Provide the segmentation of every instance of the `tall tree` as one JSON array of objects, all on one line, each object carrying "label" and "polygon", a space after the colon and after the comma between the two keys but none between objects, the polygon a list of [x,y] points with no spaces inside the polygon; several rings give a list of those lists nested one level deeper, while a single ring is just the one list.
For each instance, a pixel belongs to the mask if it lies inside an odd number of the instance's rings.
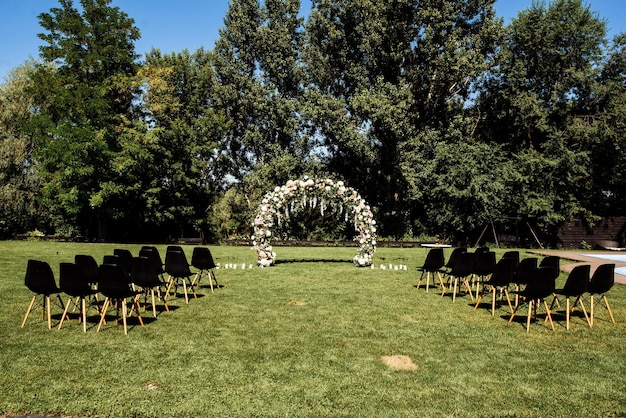
[{"label": "tall tree", "polygon": [[302,20],[298,15],[300,7],[300,0],[267,0],[262,8],[258,0],[235,0],[230,3],[215,49],[215,67],[220,90],[216,96],[218,108],[224,111],[230,125],[225,142],[225,153],[231,160],[231,175],[237,181],[246,183],[248,188],[261,190],[253,193],[260,197],[268,189],[287,180],[293,173],[297,175],[306,169],[311,148],[309,138],[304,134],[299,99],[304,87],[301,68]]},{"label": "tall tree", "polygon": [[435,0],[431,1],[397,0],[392,2],[319,0],[313,2],[314,10],[307,26],[308,39],[307,58],[313,88],[310,94],[311,115],[323,139],[329,166],[346,177],[354,187],[365,190],[366,198],[379,208],[378,217],[381,221],[381,233],[398,236],[411,232],[411,219],[424,196],[419,192],[423,187],[419,170],[424,170],[423,159],[431,159],[438,140],[457,141],[469,131],[464,112],[464,107],[478,78],[488,69],[487,56],[495,47],[500,25],[493,12],[493,0]]},{"label": "tall tree", "polygon": [[37,69],[32,76],[34,82],[31,89],[37,108],[32,127],[40,170],[44,182],[43,197],[46,205],[57,215],[58,227],[74,228],[77,232],[94,235],[104,239],[106,223],[124,216],[124,186],[121,174],[112,164],[115,154],[120,150],[119,135],[126,123],[134,118],[134,101],[137,91],[130,79],[135,75],[137,68],[134,44],[141,34],[134,25],[134,21],[118,8],[109,6],[110,0],[80,0],[80,8],[75,8],[72,0],[59,0],[60,6],[38,16],[40,24],[45,32],[38,35],[45,43],[40,49],[40,56],[44,63],[55,63],[57,71],[49,72],[44,66]]},{"label": "tall tree", "polygon": [[523,175],[517,193],[513,194],[512,210],[516,215],[533,218],[554,233],[559,224],[579,215],[590,216],[587,196],[594,187],[590,176],[589,153],[590,137],[580,118],[595,112],[593,103],[597,94],[599,75],[602,66],[606,32],[605,23],[580,0],[556,0],[547,5],[543,2],[535,2],[530,8],[520,12],[507,29],[506,38],[497,57],[498,70],[487,80],[478,104],[485,117],[485,123],[480,130],[485,140],[503,144],[517,162],[519,170]]},{"label": "tall tree", "polygon": [[[216,110],[216,80],[213,68],[213,53],[201,49],[192,54],[188,51],[163,55],[156,49],[146,55],[146,66],[140,71],[145,84],[144,106],[147,121],[146,138],[150,138],[144,146],[130,152],[129,161],[146,161],[137,174],[137,178],[147,182],[141,190],[143,201],[148,202],[146,217],[167,230],[173,235],[186,236],[200,229],[205,229],[209,211],[217,193],[224,187],[225,157],[220,151],[222,137],[225,130],[225,118],[223,113]],[[145,151],[144,158],[138,153]]]},{"label": "tall tree", "polygon": [[32,98],[26,91],[27,87],[31,85],[28,75],[34,66],[34,62],[30,61],[12,70],[7,77],[5,83],[0,84],[0,238],[9,238],[18,233],[23,233],[35,228],[46,228],[48,219],[46,209],[38,205],[36,199],[42,185],[37,177],[37,167],[33,157],[33,144],[31,138],[24,131],[24,126],[29,120],[33,104]]}]

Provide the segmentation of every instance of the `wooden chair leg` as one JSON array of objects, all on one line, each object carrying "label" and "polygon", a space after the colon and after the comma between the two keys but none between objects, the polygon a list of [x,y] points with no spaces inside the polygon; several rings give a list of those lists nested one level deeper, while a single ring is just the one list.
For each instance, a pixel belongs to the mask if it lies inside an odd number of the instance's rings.
[{"label": "wooden chair leg", "polygon": [[81,302],[82,318],[83,328],[83,332],[86,333],[86,321],[87,317],[86,312],[86,302],[84,297],[81,297]]},{"label": "wooden chair leg", "polygon": [[153,313],[154,318],[158,317],[157,316],[156,311],[156,305],[155,298],[154,289],[150,289],[152,303]]},{"label": "wooden chair leg", "polygon": [[[122,313],[122,317],[124,329],[124,334],[127,335],[127,321],[126,314],[127,308],[126,301],[124,298],[121,302]],[[139,312],[138,310],[138,314],[139,316]]]},{"label": "wooden chair leg", "polygon": [[[546,308],[546,314],[548,318],[551,325],[552,330],[555,331],[554,325],[551,316],[550,309],[549,309],[546,301],[544,300],[543,299],[543,303],[545,310]],[[569,304],[569,300],[568,298],[568,302]]]},{"label": "wooden chair leg", "polygon": [[99,332],[103,323],[105,320],[106,313],[110,304],[110,299],[107,297],[104,302],[101,313],[101,316],[98,327],[96,332]]},{"label": "wooden chair leg", "polygon": [[62,316],[58,327],[57,329],[60,330],[63,324],[65,317],[66,316],[69,309],[69,307],[72,301],[72,297],[69,297]]},{"label": "wooden chair leg", "polygon": [[590,320],[589,316],[585,307],[582,299],[581,296],[578,296],[573,305],[572,312],[576,305],[580,305],[583,312],[588,325],[590,325]]},{"label": "wooden chair leg", "polygon": [[34,304],[36,300],[37,295],[34,295],[30,303],[25,316],[21,325],[21,329],[22,328],[24,327],[26,322],[27,322],[28,317],[30,314],[32,310]]},{"label": "wooden chair leg", "polygon": [[614,324],[616,324],[614,317],[609,304],[608,300],[604,294],[603,296],[603,300],[608,311],[612,322]]},{"label": "wooden chair leg", "polygon": [[534,300],[530,300],[529,303],[527,321],[527,333],[529,333],[530,329],[530,325],[532,313],[532,311]]},{"label": "wooden chair leg", "polygon": [[48,329],[50,329],[52,328],[51,323],[51,303],[50,296],[46,294],[45,301],[47,313]]}]

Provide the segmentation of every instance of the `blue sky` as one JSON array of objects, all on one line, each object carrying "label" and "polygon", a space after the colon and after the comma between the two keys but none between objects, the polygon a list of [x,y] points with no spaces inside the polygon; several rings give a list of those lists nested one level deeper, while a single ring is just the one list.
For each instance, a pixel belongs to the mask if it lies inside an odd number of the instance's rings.
[{"label": "blue sky", "polygon": [[[118,7],[134,19],[143,36],[136,44],[136,51],[142,55],[153,47],[159,48],[164,53],[179,52],[186,48],[193,51],[201,47],[212,50],[228,6],[229,0],[113,0],[111,4]],[[37,36],[42,30],[37,19],[38,13],[46,12],[59,4],[57,0],[0,0],[0,82],[12,68],[18,66],[31,57],[37,58],[41,42]],[[623,0],[586,0],[584,4],[589,4],[606,22],[610,37],[618,33],[626,31],[626,8]],[[498,16],[503,17],[506,23],[520,11],[530,6],[533,0],[496,0],[496,9]],[[310,8],[310,1],[303,0],[303,8]],[[79,0],[74,0],[74,4],[79,4]]]}]

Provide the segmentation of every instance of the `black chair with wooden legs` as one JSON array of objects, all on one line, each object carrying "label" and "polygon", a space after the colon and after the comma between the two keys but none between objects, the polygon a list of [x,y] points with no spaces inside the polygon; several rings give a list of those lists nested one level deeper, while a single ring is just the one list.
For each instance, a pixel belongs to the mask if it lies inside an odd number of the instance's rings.
[{"label": "black chair with wooden legs", "polygon": [[513,310],[508,292],[514,272],[515,260],[512,258],[502,258],[495,266],[489,280],[479,281],[478,284],[480,290],[477,296],[477,300],[474,308],[477,309],[485,293],[492,292],[492,308],[491,313],[493,317],[495,313],[497,295],[498,291],[506,298],[511,314]]},{"label": "black chair with wooden legs", "polygon": [[443,281],[440,270],[444,267],[444,257],[443,248],[431,248],[428,252],[424,264],[417,269],[421,272],[421,274],[416,286],[418,290],[423,279],[426,275],[426,292],[429,292],[429,285],[431,274],[433,278],[433,285],[435,285],[435,272],[438,276],[440,285],[443,285]]},{"label": "black chair with wooden legs", "polygon": [[162,300],[165,310],[169,312],[169,308],[166,302],[165,293],[161,293],[161,287],[166,285],[159,277],[156,267],[152,259],[139,256],[141,257],[134,257],[132,261],[131,272],[131,281],[137,286],[141,288],[140,292],[144,297],[144,299],[151,298],[152,309],[154,318],[157,318],[155,298],[155,288],[159,299]]},{"label": "black chair with wooden legs", "polygon": [[474,301],[473,292],[469,280],[474,270],[473,263],[475,254],[470,252],[460,253],[458,260],[453,265],[451,270],[448,274],[448,280],[453,282],[443,287],[442,297],[445,295],[446,289],[452,286],[453,292],[452,299],[454,303],[456,299],[457,288],[459,288],[461,284],[464,284],[469,294],[472,301]]},{"label": "black chair with wooden legs", "polygon": [[127,304],[129,300],[136,313],[139,321],[142,327],[144,326],[143,321],[139,312],[139,308],[137,300],[139,293],[131,288],[129,276],[124,272],[120,266],[113,264],[102,264],[99,268],[99,273],[98,290],[106,297],[101,312],[100,321],[97,330],[99,332],[105,320],[107,312],[109,308],[115,306],[116,310],[116,322],[118,322],[120,310],[121,310],[124,328],[124,334],[127,335]]},{"label": "black chair with wooden legs", "polygon": [[166,293],[166,299],[168,296],[173,285],[174,289],[174,296],[176,296],[177,288],[179,284],[182,284],[186,303],[189,303],[188,286],[196,299],[197,297],[192,277],[194,275],[191,271],[184,252],[173,249],[166,251],[165,270],[169,277],[169,281]]},{"label": "black chair with wooden legs", "polygon": [[21,325],[23,329],[31,312],[38,296],[42,295],[42,320],[47,315],[48,330],[52,328],[51,321],[51,298],[52,294],[57,296],[60,308],[63,310],[63,303],[60,296],[61,290],[56,284],[52,270],[50,266],[47,262],[36,260],[27,260],[27,268],[25,276],[25,285],[35,294],[32,299],[29,305],[25,316]]},{"label": "black chair with wooden legs", "polygon": [[220,287],[217,281],[213,270],[217,267],[216,266],[209,248],[205,247],[194,247],[191,260],[191,265],[198,270],[192,282],[194,286],[197,286],[205,273],[207,275],[212,293],[214,292],[214,282],[216,289]]},{"label": "black chair with wooden legs", "polygon": [[85,276],[81,267],[73,263],[60,263],[60,287],[61,291],[69,296],[68,300],[65,306],[64,312],[58,327],[59,331],[61,329],[65,318],[67,315],[70,307],[73,303],[75,308],[78,307],[80,311],[80,316],[83,326],[83,332],[86,332],[87,310],[89,306],[95,306],[100,314],[95,296],[98,292],[89,281],[88,276]]},{"label": "black chair with wooden legs", "polygon": [[537,310],[539,305],[543,305],[546,313],[546,317],[549,321],[552,329],[554,332],[554,326],[549,308],[545,299],[553,294],[555,290],[555,281],[552,267],[538,267],[535,271],[533,275],[529,278],[525,288],[517,292],[522,299],[522,303],[517,305],[511,315],[508,322],[512,322],[514,317],[520,307],[524,303],[528,304],[528,313],[526,327],[527,333],[530,332],[530,326],[531,318],[536,317]]},{"label": "black chair with wooden legs", "polygon": [[[551,311],[556,303],[558,305],[558,296],[564,296],[566,301],[566,329],[570,330],[570,319],[571,313],[577,305],[579,305],[589,326],[591,326],[590,320],[587,314],[582,298],[588,287],[590,274],[590,265],[578,265],[573,268],[569,274],[563,287],[563,288],[555,290],[553,300],[550,306]],[[570,305],[570,298],[575,298],[573,305]]]},{"label": "black chair with wooden legs", "polygon": [[613,287],[614,281],[614,276],[615,264],[602,264],[596,268],[591,278],[587,291],[590,295],[590,326],[592,327],[594,323],[595,312],[594,305],[594,297],[595,295],[599,296],[604,305],[608,311],[611,321],[614,325],[616,323],[606,295],[607,292]]}]

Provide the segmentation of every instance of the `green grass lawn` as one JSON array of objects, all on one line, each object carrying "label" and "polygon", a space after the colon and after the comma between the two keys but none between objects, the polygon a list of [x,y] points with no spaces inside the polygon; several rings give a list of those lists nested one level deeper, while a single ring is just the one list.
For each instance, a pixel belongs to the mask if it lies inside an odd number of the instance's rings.
[{"label": "green grass lawn", "polygon": [[[578,315],[573,316],[570,331],[566,331],[564,315],[555,315],[555,333],[541,320],[531,325],[530,335],[525,331],[525,311],[510,324],[504,307],[492,318],[486,303],[475,311],[467,295],[453,300],[415,287],[426,249],[379,249],[375,255],[376,269],[356,268],[350,262],[355,248],[277,248],[279,264],[269,268],[241,269],[241,263],[254,264],[255,252],[247,247],[210,247],[217,262],[238,264],[238,269],[217,269],[217,279],[224,287],[211,294],[209,286],[199,289],[199,297],[186,305],[183,298],[169,299],[171,312],[161,312],[154,321],[150,312],[143,313],[146,324],[141,328],[133,317],[126,337],[122,327],[109,322],[96,334],[97,317],[90,317],[86,335],[75,316],[60,329],[48,330],[38,311],[32,314],[24,328],[19,328],[32,294],[23,284],[27,258],[49,261],[58,280],[58,262],[72,261],[75,253],[93,254],[98,261],[118,247],[128,248],[136,255],[140,246],[128,245],[27,242],[0,242],[0,414],[61,414],[76,417],[333,416],[405,417],[410,416],[626,416],[626,287],[616,284],[608,295],[617,324],[609,323],[607,311],[599,308],[593,330]],[[382,361],[382,356],[407,355],[417,367],[413,370],[393,370]],[[379,269],[380,264],[408,264],[408,271]],[[59,322],[61,311],[53,308],[53,326]],[[184,248],[191,256],[192,246]]]}]

